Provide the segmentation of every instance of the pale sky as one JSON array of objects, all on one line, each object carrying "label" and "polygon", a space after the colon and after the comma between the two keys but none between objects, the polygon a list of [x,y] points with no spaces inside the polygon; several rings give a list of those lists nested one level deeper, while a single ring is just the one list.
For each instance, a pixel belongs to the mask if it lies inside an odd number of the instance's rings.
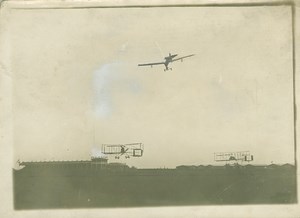
[{"label": "pale sky", "polygon": [[[15,118],[14,122],[15,158],[26,161],[47,160],[66,160],[89,159],[92,152],[97,153],[103,144],[112,144],[142,142],[145,149],[143,158],[119,159],[122,162],[139,167],[173,167],[184,164],[213,164],[213,153],[224,151],[250,151],[256,160],[252,164],[294,163],[293,119],[292,54],[291,13],[290,7],[274,7],[170,8],[95,9],[61,10],[12,10],[9,19],[10,24],[11,64],[14,84],[13,97]],[[144,67],[136,67],[140,63],[161,61],[169,52],[180,55],[197,54],[181,63],[177,62],[172,65],[173,71],[163,72],[164,66]]]}]

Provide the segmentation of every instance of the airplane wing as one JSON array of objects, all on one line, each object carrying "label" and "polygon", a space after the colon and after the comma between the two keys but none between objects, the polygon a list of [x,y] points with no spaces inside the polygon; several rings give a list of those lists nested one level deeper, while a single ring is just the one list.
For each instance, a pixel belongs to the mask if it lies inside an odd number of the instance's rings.
[{"label": "airplane wing", "polygon": [[192,55],[189,55],[177,58],[172,60],[172,62],[180,60],[184,60],[182,59],[190,57],[195,56],[195,54],[190,54]]},{"label": "airplane wing", "polygon": [[105,154],[119,154],[121,153],[120,149],[121,145],[111,145],[103,144],[102,147],[102,153]]},{"label": "airplane wing", "polygon": [[166,63],[164,62],[157,62],[155,63],[150,63],[142,64],[138,64],[138,66],[151,66],[152,67],[154,65],[161,65]]}]

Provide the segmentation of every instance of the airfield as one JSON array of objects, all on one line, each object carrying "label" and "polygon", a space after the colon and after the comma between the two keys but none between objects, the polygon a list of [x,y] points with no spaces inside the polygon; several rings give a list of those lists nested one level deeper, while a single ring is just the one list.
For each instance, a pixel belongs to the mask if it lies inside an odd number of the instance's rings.
[{"label": "airfield", "polygon": [[202,205],[232,205],[255,204],[292,204],[297,202],[296,189],[296,167],[290,164],[280,165],[257,166],[253,165],[217,166],[210,165],[206,166],[179,166],[174,169],[139,169],[125,165],[112,163],[101,167],[92,165],[87,162],[79,162],[75,164],[59,164],[55,166],[47,163],[38,163],[35,167],[27,166],[20,170],[14,170],[13,174],[14,180],[14,207],[18,210],[30,209],[69,208],[93,208],[167,206]]}]

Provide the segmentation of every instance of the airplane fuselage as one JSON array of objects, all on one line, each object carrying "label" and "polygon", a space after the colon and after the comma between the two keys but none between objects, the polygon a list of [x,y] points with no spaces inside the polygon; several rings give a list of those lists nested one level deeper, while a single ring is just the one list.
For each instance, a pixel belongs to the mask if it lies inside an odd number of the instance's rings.
[{"label": "airplane fuselage", "polygon": [[173,58],[174,58],[178,55],[177,54],[173,55],[172,56],[170,52],[169,55],[170,56],[165,57],[165,61],[164,66],[165,64],[166,69],[163,70],[166,71],[170,69],[172,70],[173,69],[168,67],[169,63],[171,63]]}]

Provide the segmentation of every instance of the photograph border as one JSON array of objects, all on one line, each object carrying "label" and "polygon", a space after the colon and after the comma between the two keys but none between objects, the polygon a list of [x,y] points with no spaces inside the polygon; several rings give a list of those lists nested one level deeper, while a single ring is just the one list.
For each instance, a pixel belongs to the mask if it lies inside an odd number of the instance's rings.
[{"label": "photograph border", "polygon": [[[65,9],[80,9],[113,8],[146,8],[179,7],[244,7],[277,6],[290,6],[291,12],[291,19],[292,41],[292,60],[293,82],[293,127],[294,149],[294,160],[296,171],[298,173],[297,148],[297,102],[296,71],[296,5],[295,1],[287,0],[289,1],[276,1],[254,2],[225,3],[211,3],[189,4],[149,4],[118,5],[87,5],[98,3],[96,2],[65,2],[72,5],[59,6],[51,6],[51,1],[45,3],[50,5],[43,6],[41,1],[37,1],[33,4],[30,4],[30,2],[35,2],[30,0],[28,5],[21,5],[26,3],[26,1],[13,1],[5,0],[1,2],[1,9],[4,4],[8,3],[9,9],[22,10],[34,10]],[[295,177],[296,181],[296,204],[298,204],[298,188],[298,180],[297,176]],[[72,4],[81,3],[85,3],[88,4],[84,6],[78,5],[73,5]],[[222,207],[222,205],[218,205],[217,207]],[[56,2],[57,5],[62,3]],[[113,4],[113,2],[107,4]],[[115,4],[121,4],[119,2]],[[200,208],[203,205],[199,205]],[[232,206],[238,206],[237,204]],[[13,202],[10,203],[13,204]]]}]

